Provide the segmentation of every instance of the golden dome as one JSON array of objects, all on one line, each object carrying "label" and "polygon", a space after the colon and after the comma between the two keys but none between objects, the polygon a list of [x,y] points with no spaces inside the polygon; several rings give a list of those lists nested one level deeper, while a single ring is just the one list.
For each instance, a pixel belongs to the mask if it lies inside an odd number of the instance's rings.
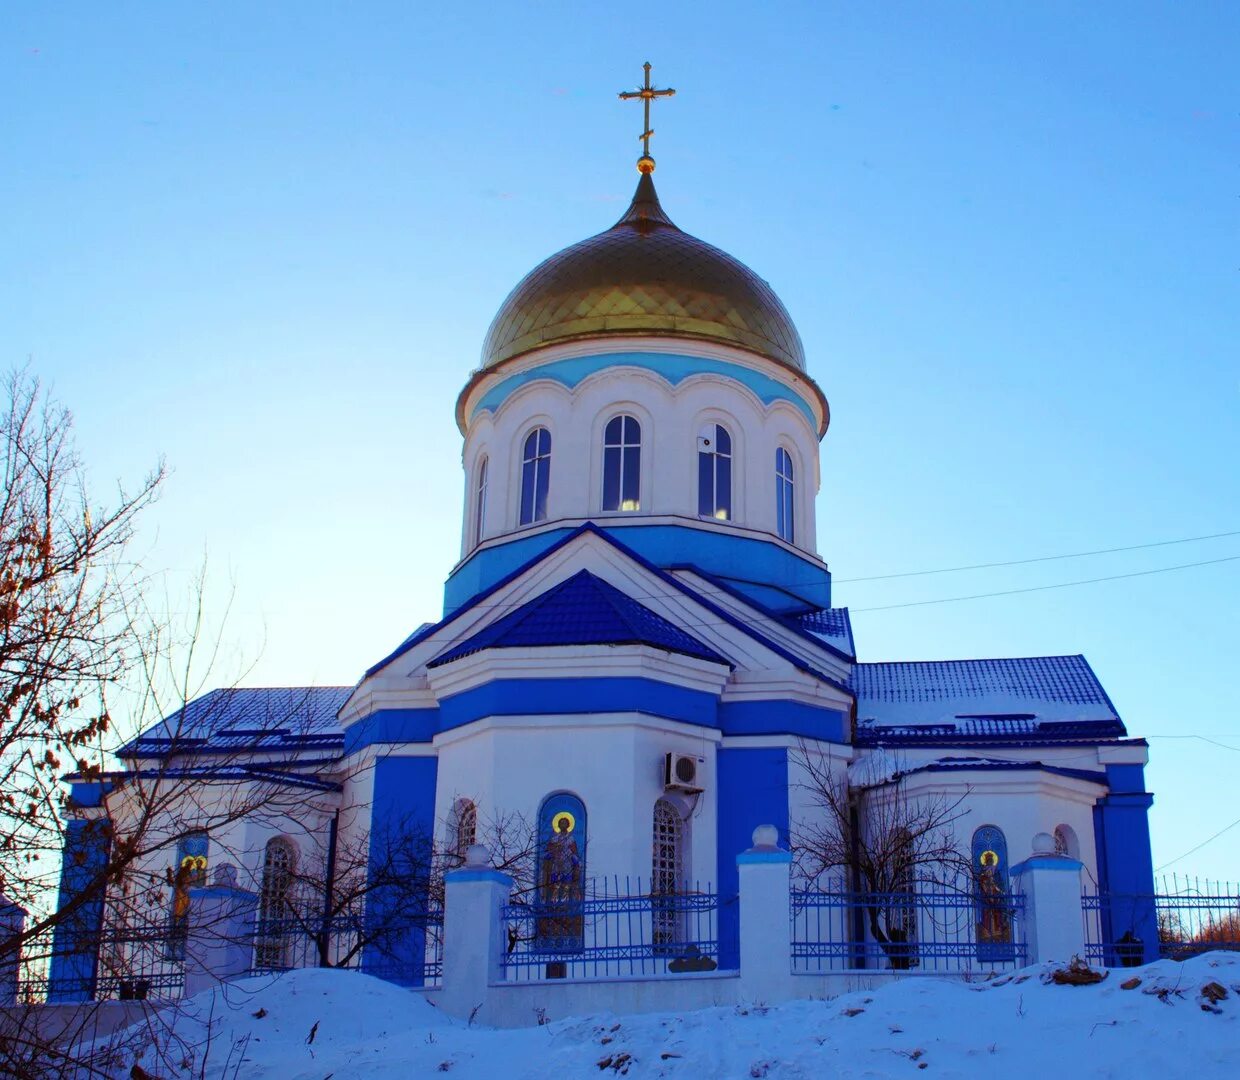
[{"label": "golden dome", "polygon": [[629,209],[611,229],[562,250],[533,269],[507,297],[489,328],[481,354],[484,369],[544,345],[600,336],[652,334],[712,341],[744,348],[801,372],[806,368],[800,337],[785,307],[768,284],[734,257],[678,229],[661,209],[650,174],[644,172]]}]

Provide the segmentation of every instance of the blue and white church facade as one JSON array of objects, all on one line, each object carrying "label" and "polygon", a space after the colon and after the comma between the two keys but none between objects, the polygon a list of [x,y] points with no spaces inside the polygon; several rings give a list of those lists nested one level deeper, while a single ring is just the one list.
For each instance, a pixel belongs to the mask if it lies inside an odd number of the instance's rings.
[{"label": "blue and white church facade", "polygon": [[[1083,656],[863,663],[845,608],[833,607],[831,573],[816,544],[819,448],[831,420],[826,396],[812,376],[792,319],[768,284],[734,258],[680,230],[661,207],[650,171],[643,171],[631,206],[614,226],[545,260],[518,283],[491,324],[481,359],[456,402],[464,477],[461,556],[447,577],[443,614],[375,662],[352,687],[219,691],[196,701],[127,748],[123,773],[74,786],[74,804],[83,821],[122,814],[127,782],[176,760],[203,780],[197,800],[256,781],[281,786],[282,808],[195,831],[189,806],[152,868],[184,862],[176,833],[191,833],[208,872],[228,861],[240,885],[267,896],[283,859],[316,859],[400,821],[462,857],[491,821],[516,815],[535,831],[535,892],[583,888],[586,881],[641,882],[643,890],[708,887],[722,899],[737,894],[738,860],[759,825],[774,825],[780,847],[820,810],[804,775],[807,759],[824,775],[900,784],[909,796],[962,800],[955,827],[963,857],[996,859],[1003,879],[1045,833],[1098,890],[1152,893],[1144,740],[1133,739]],[[738,965],[740,912],[720,899],[715,962],[722,971]],[[67,858],[61,902],[70,901],[84,860]],[[71,842],[107,844],[108,829],[70,830]],[[209,755],[231,747],[225,776]],[[106,921],[106,902],[83,917]],[[62,960],[61,976],[86,970]]]}]

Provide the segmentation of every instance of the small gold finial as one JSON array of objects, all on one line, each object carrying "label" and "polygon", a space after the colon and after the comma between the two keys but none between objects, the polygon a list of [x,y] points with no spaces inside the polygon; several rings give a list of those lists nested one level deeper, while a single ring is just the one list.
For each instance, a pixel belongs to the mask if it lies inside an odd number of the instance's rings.
[{"label": "small gold finial", "polygon": [[652,86],[650,79],[651,65],[647,60],[644,64],[644,85],[634,91],[620,92],[618,96],[621,100],[642,99],[644,107],[644,131],[639,137],[643,143],[643,152],[637,163],[638,172],[648,174],[654,171],[655,163],[649,152],[649,141],[654,132],[650,125],[650,104],[654,98],[675,96],[675,89],[657,89]]}]

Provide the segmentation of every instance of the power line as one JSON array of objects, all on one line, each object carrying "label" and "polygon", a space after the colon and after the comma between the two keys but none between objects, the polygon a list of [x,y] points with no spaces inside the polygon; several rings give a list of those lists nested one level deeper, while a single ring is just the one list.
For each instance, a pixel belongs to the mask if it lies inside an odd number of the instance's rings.
[{"label": "power line", "polygon": [[905,572],[891,573],[844,579],[835,579],[836,584],[864,582],[984,569],[1024,565],[1106,554],[1142,550],[1221,538],[1240,536],[1240,530],[1141,544],[1014,560],[992,562]]},{"label": "power line", "polygon": [[1154,872],[1158,873],[1170,866],[1195,853],[1205,846],[1217,839],[1240,824],[1240,817],[1213,835],[1192,848],[1166,863],[1156,868]]},{"label": "power line", "polygon": [[960,596],[853,609],[855,613],[880,611],[1013,595],[1058,589],[1103,582],[1139,577],[1240,560],[1240,554],[1221,558],[1121,574],[1051,584]]}]

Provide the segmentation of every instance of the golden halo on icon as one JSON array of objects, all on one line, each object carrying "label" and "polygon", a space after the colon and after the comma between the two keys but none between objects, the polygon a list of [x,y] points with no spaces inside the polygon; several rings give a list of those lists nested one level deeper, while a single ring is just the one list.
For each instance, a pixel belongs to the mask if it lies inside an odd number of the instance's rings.
[{"label": "golden halo on icon", "polygon": [[567,811],[559,811],[554,814],[552,820],[553,831],[557,833],[571,833],[575,828],[576,823],[574,815]]},{"label": "golden halo on icon", "polygon": [[995,851],[989,849],[982,852],[979,857],[979,861],[982,867],[987,868],[998,865],[999,861],[999,857]]}]

